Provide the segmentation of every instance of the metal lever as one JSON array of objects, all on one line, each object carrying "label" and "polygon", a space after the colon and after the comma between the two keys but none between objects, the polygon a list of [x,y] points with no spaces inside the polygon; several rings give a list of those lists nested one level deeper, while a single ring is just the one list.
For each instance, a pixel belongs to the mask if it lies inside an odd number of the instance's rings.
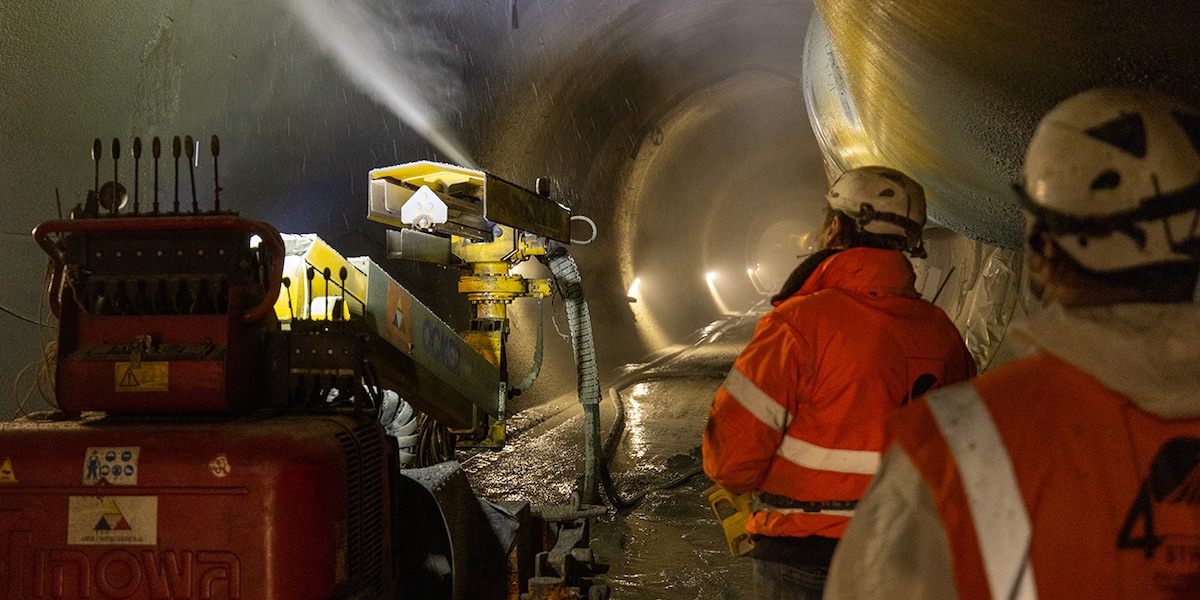
[{"label": "metal lever", "polygon": [[194,176],[195,150],[195,144],[191,135],[185,136],[185,151],[188,162],[189,178],[192,197],[192,208],[193,214],[199,213],[199,208]]},{"label": "metal lever", "polygon": [[113,138],[112,143],[113,169],[114,175],[112,183],[110,202],[110,214],[114,217],[118,215],[120,197],[118,179],[119,174],[118,163],[120,155],[120,143],[118,138]]},{"label": "metal lever", "polygon": [[174,159],[174,177],[175,181],[174,186],[174,213],[178,214],[179,210],[179,173],[178,164],[181,151],[181,141],[179,136],[174,136],[172,143],[172,151]]},{"label": "metal lever", "polygon": [[155,136],[152,141],[152,154],[154,161],[154,189],[153,212],[156,216],[159,212],[159,160],[161,153],[161,145],[159,137]]},{"label": "metal lever", "polygon": [[218,136],[214,134],[211,138],[210,148],[213,159],[214,181],[214,213],[220,213],[220,194],[222,190],[219,183],[218,159],[220,148]]},{"label": "metal lever", "polygon": [[140,184],[139,169],[139,162],[142,151],[142,143],[140,137],[135,137],[133,142],[132,151],[134,163],[134,183],[133,206],[133,212],[135,216],[139,214],[139,188]]},{"label": "metal lever", "polygon": [[295,320],[293,305],[290,293],[290,289],[291,281],[290,277],[285,277],[282,279],[282,283],[287,293],[289,313],[290,320]]}]

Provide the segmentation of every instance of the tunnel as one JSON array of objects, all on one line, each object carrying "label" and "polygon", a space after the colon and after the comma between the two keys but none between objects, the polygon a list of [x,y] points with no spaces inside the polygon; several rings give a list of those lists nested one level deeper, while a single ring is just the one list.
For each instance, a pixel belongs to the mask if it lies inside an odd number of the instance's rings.
[{"label": "tunnel", "polygon": [[[810,252],[831,178],[853,167],[880,163],[903,170],[925,185],[929,202],[928,259],[914,261],[918,292],[942,307],[959,329],[982,372],[992,362],[1010,320],[1036,309],[1022,272],[1022,219],[1012,187],[1038,117],[1065,97],[1098,85],[1149,88],[1200,102],[1200,8],[1186,3],[1024,1],[984,4],[953,0],[908,5],[867,0],[732,1],[354,0],[336,3],[319,0],[51,3],[17,0],[0,5],[0,196],[8,213],[2,235],[0,318],[13,334],[0,358],[4,419],[48,408],[50,372],[43,357],[54,336],[46,296],[46,257],[28,235],[39,222],[61,218],[94,187],[93,140],[174,135],[219,136],[221,206],[289,233],[317,235],[344,256],[370,256],[450,326],[461,330],[471,320],[469,304],[456,292],[456,269],[386,258],[386,226],[366,219],[369,170],[426,159],[478,169],[532,190],[543,177],[551,198],[586,219],[572,220],[570,252],[580,270],[591,316],[602,385],[632,380],[627,390],[653,415],[653,389],[674,375],[633,381],[630,373],[653,372],[663,357],[691,357],[699,363],[684,369],[699,386],[678,392],[705,410],[724,367],[688,349],[717,330],[746,339],[789,273]],[[576,374],[562,303],[546,301],[544,364],[535,387],[508,403],[519,438],[573,414]],[[524,299],[511,305],[508,374],[517,379],[533,365],[539,311]],[[520,482],[473,482],[496,495],[559,501],[570,493],[580,458],[571,454],[541,466],[567,474],[559,484],[531,491]],[[646,464],[630,463],[629,488],[649,485],[700,443],[690,439]],[[490,468],[529,469],[513,454],[562,452],[544,440],[527,449],[474,458],[473,479]],[[208,207],[215,200],[205,151],[198,202]],[[675,580],[679,597],[710,597]],[[532,262],[520,272],[545,277],[546,269]],[[631,575],[623,585],[633,590],[646,581]],[[159,187],[165,203],[173,191],[165,180]]]}]

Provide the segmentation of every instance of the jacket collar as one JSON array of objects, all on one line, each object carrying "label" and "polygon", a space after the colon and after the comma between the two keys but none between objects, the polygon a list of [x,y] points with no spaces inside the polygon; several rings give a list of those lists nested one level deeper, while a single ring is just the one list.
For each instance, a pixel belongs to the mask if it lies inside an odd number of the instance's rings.
[{"label": "jacket collar", "polygon": [[1168,304],[1122,304],[1082,308],[1065,308],[1054,303],[1026,320],[1013,323],[1010,330],[1016,342],[1027,345],[1026,353],[1045,351],[1058,357],[1093,376],[1108,388],[1128,397],[1143,410],[1167,419],[1200,417],[1200,343],[1200,305],[1193,303],[1172,303]]},{"label": "jacket collar", "polygon": [[914,286],[915,276],[910,262],[900,251],[858,247],[844,250],[823,261],[806,281],[796,295],[801,296],[832,288],[879,296],[894,296],[919,297]]}]

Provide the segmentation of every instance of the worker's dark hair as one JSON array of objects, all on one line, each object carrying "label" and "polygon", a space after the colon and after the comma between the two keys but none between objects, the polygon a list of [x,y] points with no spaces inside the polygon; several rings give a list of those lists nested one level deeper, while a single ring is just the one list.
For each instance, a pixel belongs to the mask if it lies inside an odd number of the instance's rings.
[{"label": "worker's dark hair", "polygon": [[862,247],[906,251],[908,242],[904,235],[879,234],[865,231],[853,217],[841,211],[827,208],[823,228],[828,228],[832,223],[834,219],[838,219],[842,236],[841,240],[847,248]]},{"label": "worker's dark hair", "polygon": [[786,300],[796,294],[802,287],[807,280],[826,259],[837,253],[841,250],[830,248],[817,251],[810,255],[797,266],[789,276],[778,293],[771,298],[772,304],[777,304]]},{"label": "worker's dark hair", "polygon": [[[1108,272],[1090,269],[1080,263],[1059,247],[1054,259],[1081,279],[1118,288],[1136,289],[1144,291],[1150,296],[1165,297],[1188,295],[1195,289],[1200,273],[1200,262],[1175,262],[1161,263]],[[1044,257],[1046,253],[1046,245],[1056,243],[1043,235],[1046,231],[1040,222],[1035,222],[1027,241],[1028,251]]]},{"label": "worker's dark hair", "polygon": [[[835,219],[839,219],[841,235],[840,241],[846,248],[865,247],[904,251],[908,243],[904,236],[879,234],[862,231],[853,217],[826,206],[821,231],[827,230]],[[771,297],[771,302],[777,304],[786,300],[798,292],[806,281],[823,261],[845,248],[827,248],[813,253],[798,265],[789,276],[778,293]]]}]

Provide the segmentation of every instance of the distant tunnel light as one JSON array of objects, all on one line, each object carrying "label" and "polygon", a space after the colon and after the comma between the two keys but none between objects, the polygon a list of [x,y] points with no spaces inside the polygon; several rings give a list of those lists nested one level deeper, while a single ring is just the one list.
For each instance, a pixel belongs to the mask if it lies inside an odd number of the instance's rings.
[{"label": "distant tunnel light", "polygon": [[760,294],[767,294],[768,291],[763,284],[759,272],[761,268],[761,264],[756,264],[756,267],[746,269],[747,275],[755,289]]},{"label": "distant tunnel light", "polygon": [[718,274],[714,271],[708,271],[705,276],[706,282],[715,305],[722,314],[731,314],[731,312],[718,293],[715,283]]},{"label": "distant tunnel light", "polygon": [[627,294],[630,297],[637,298],[640,294],[640,278],[634,278],[633,282],[628,289]]},{"label": "distant tunnel light", "polygon": [[[641,287],[642,283],[640,277],[635,277],[627,290],[626,299],[629,303],[630,310],[639,334],[651,347],[667,347],[672,341],[663,330],[656,317],[655,311],[644,302],[648,301],[652,303],[653,299],[643,299]],[[649,291],[653,296],[654,290],[654,279],[652,277]]]}]

